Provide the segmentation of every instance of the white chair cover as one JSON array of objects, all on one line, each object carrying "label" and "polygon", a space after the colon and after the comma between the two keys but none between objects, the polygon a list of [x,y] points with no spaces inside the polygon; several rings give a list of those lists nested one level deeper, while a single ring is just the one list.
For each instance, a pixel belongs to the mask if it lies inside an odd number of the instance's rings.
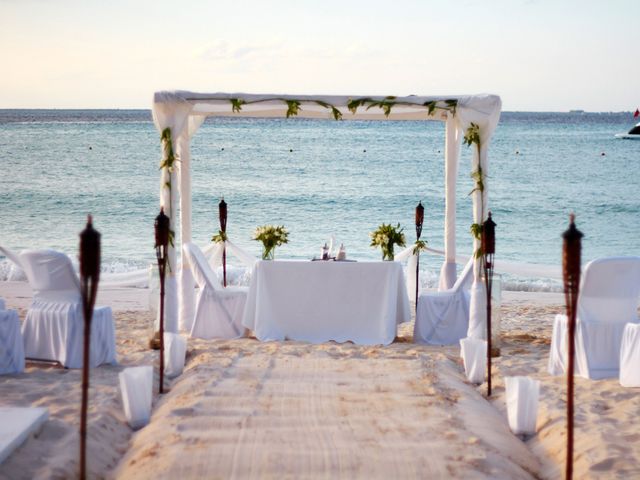
[{"label": "white chair cover", "polygon": [[414,328],[414,342],[423,344],[436,345],[449,345],[456,344],[467,335],[469,319],[469,306],[470,298],[469,287],[473,279],[473,257],[467,263],[453,287],[449,290],[438,292],[430,292],[419,294],[418,303]]},{"label": "white chair cover", "polygon": [[[590,379],[599,379],[619,376],[620,358],[620,349],[623,331],[626,323],[638,323],[637,309],[640,292],[640,257],[609,257],[592,261],[585,267],[577,307],[575,347],[576,351],[574,374]],[[548,368],[550,374],[558,375],[566,372],[567,338],[567,315],[557,315],[554,322]]]},{"label": "white chair cover", "polygon": [[13,310],[0,310],[0,375],[5,374],[20,373],[24,371],[25,363],[24,351],[19,319],[17,312]]},{"label": "white chair cover", "polygon": [[630,323],[625,326],[622,339],[620,361],[620,376],[619,380],[621,385],[625,387],[640,387],[640,324],[632,324]]},{"label": "white chair cover", "polygon": [[243,336],[244,330],[242,322],[248,289],[241,287],[232,287],[222,288],[215,274],[211,269],[203,253],[195,244],[188,242],[183,244],[183,255],[184,267],[189,266],[199,289],[195,314],[190,331],[191,337],[204,338],[237,338]]},{"label": "white chair cover", "polygon": [[[26,358],[57,361],[67,368],[81,368],[83,363],[84,318],[78,278],[74,271],[70,260],[65,254],[51,250],[27,250],[20,253],[20,260],[34,293],[33,302],[27,314],[22,330]],[[96,307],[93,313],[91,325],[90,366],[95,367],[104,363],[115,363],[116,358],[115,339],[115,328],[110,307]]]}]

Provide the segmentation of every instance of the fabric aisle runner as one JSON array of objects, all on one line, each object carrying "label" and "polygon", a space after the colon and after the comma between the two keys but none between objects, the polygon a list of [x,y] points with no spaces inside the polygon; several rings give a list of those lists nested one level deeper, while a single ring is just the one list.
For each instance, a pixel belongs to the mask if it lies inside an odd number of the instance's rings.
[{"label": "fabric aisle runner", "polygon": [[[490,477],[529,478],[535,461],[525,447],[511,435],[504,419],[483,400],[474,388],[464,383],[456,365],[442,353],[429,353],[410,344],[393,344],[398,353],[390,356],[379,347],[358,347],[351,344],[258,343],[254,340],[218,342],[218,347],[196,359],[156,408],[151,424],[135,436],[132,445],[116,472],[117,479],[149,474],[155,470],[166,478],[289,478],[316,476],[355,478],[436,478],[482,476]],[[484,438],[476,420],[481,417],[483,423],[491,424],[492,438]],[[499,449],[508,449],[510,458]]]}]

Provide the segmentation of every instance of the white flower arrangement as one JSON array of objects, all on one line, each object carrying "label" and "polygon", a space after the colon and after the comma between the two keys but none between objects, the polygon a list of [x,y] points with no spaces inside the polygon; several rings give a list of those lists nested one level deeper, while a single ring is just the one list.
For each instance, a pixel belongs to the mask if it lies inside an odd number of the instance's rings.
[{"label": "white flower arrangement", "polygon": [[279,226],[271,225],[258,226],[254,232],[253,239],[254,240],[262,242],[263,248],[262,259],[274,259],[275,247],[288,243],[288,239],[289,231],[282,225]]},{"label": "white flower arrangement", "polygon": [[398,223],[395,227],[390,224],[381,224],[376,231],[370,232],[371,244],[372,247],[380,247],[383,255],[383,260],[393,260],[394,256],[394,245],[405,246],[406,242],[403,230]]}]

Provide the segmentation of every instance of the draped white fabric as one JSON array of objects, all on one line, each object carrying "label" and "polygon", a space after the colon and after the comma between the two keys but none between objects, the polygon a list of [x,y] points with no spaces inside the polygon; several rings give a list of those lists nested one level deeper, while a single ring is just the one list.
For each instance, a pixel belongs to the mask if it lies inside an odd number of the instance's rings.
[{"label": "draped white fabric", "polygon": [[[84,319],[78,278],[73,269],[70,259],[64,254],[51,250],[25,250],[18,256],[34,293],[33,301],[28,311],[22,330],[26,358],[58,361],[64,366],[70,368],[81,368],[83,363],[82,357],[84,329]],[[110,307],[95,307],[93,314],[91,328],[91,339],[90,366],[94,367],[104,363],[115,363],[116,356],[115,343],[115,328]]]},{"label": "draped white fabric", "polygon": [[410,320],[409,304],[401,265],[397,262],[349,262],[261,261],[256,264],[253,274],[243,322],[244,326],[254,331],[257,338],[262,341],[290,339],[318,343],[329,341],[345,342],[352,341],[357,344],[390,344],[396,336],[397,324]]},{"label": "draped white fabric", "polygon": [[131,428],[138,429],[144,426],[149,422],[151,411],[153,396],[153,368],[150,364],[149,366],[142,366],[125,368],[119,375],[119,382],[122,401],[125,417]]},{"label": "draped white fabric", "polygon": [[480,384],[484,382],[486,372],[487,342],[484,340],[468,337],[460,340],[461,352],[461,356],[467,378],[471,383]]},{"label": "draped white fabric", "polygon": [[[575,374],[590,379],[599,379],[619,376],[620,352],[623,332],[627,323],[638,323],[637,307],[640,294],[640,257],[611,257],[592,261],[585,267],[577,308],[575,343]],[[548,368],[552,376],[564,373],[567,367],[567,315],[557,315],[554,322]]]},{"label": "draped white fabric", "polygon": [[[25,357],[34,359],[59,361],[66,368],[82,368],[83,361],[84,318],[81,304],[34,301],[27,314],[22,330],[24,341]],[[93,313],[91,325],[90,350],[90,367],[96,367],[105,363],[116,364],[115,334],[111,307],[96,307]]]},{"label": "draped white fabric", "polygon": [[190,268],[199,287],[198,299],[194,317],[188,321],[186,326],[190,331],[192,337],[205,338],[236,338],[243,335],[242,319],[247,295],[247,288],[229,287],[223,289],[214,273],[209,266],[202,251],[193,243],[184,243],[183,248],[183,258],[185,262],[185,269]]},{"label": "draped white fabric", "polygon": [[455,263],[456,249],[455,235],[456,231],[456,187],[462,134],[456,127],[455,120],[452,115],[448,115],[446,123],[445,156],[445,215],[444,234],[445,258],[441,269],[438,289],[442,291],[452,288],[456,280],[456,267]]},{"label": "draped white fabric", "polygon": [[20,330],[20,322],[17,312],[13,310],[4,310],[3,304],[0,309],[0,375],[5,374],[21,373],[24,369],[25,365],[25,357],[22,336]]},{"label": "draped white fabric", "polygon": [[620,375],[619,380],[621,385],[625,387],[640,387],[640,324],[634,324],[630,323],[625,326],[621,345],[620,366]]},{"label": "draped white fabric", "polygon": [[529,377],[521,376],[515,376],[511,377],[504,377],[508,418],[510,428],[515,435],[525,435],[535,434],[537,417],[540,381]]},{"label": "draped white fabric", "polygon": [[[191,241],[191,220],[190,153],[188,147],[190,139],[207,116],[256,116],[261,117],[284,116],[287,111],[286,101],[294,100],[301,103],[297,117],[318,118],[330,118],[333,112],[322,104],[329,104],[342,114],[343,119],[364,119],[383,120],[388,119],[380,109],[360,105],[353,114],[348,107],[352,99],[363,98],[355,95],[346,96],[272,95],[236,93],[198,93],[185,91],[155,92],[153,104],[154,123],[159,131],[169,127],[181,162],[179,188],[175,188],[177,184],[175,173],[170,175],[163,169],[161,181],[161,203],[169,213],[172,226],[176,225],[176,200],[180,193],[182,242]],[[456,257],[455,244],[455,183],[459,160],[460,142],[472,122],[480,127],[481,147],[479,154],[473,147],[472,171],[481,165],[486,175],[488,171],[488,144],[500,117],[501,101],[498,96],[485,94],[469,96],[409,96],[392,98],[396,104],[390,112],[389,119],[418,119],[447,121],[445,157],[446,189],[445,249],[447,253],[442,269],[442,288],[449,288],[455,280],[455,266],[452,259]],[[469,335],[482,338],[486,322],[485,296],[478,265],[475,270],[474,285],[471,291],[471,320],[469,324]],[[188,272],[182,275],[181,280],[181,324],[191,315],[193,285],[191,277]],[[482,223],[487,213],[487,192],[485,175],[485,194],[473,194],[474,223]],[[174,306],[178,301],[176,292],[171,286],[167,288],[166,305],[168,324],[172,326],[178,311]],[[434,116],[426,115],[425,104],[438,101],[440,106],[446,105],[447,100],[456,100],[455,115],[445,110],[437,110]],[[240,111],[234,110],[231,101],[238,98],[244,102]],[[165,184],[170,178],[175,189],[170,198]],[[388,97],[374,96],[369,100],[380,102],[389,101]],[[175,265],[175,253],[172,248],[170,260]],[[478,247],[474,241],[474,250]]]},{"label": "draped white fabric", "polygon": [[469,287],[473,278],[472,268],[474,262],[470,259],[463,271],[452,288],[444,291],[422,293],[419,297],[414,328],[414,342],[432,345],[449,345],[456,344],[466,336],[469,322],[469,308],[470,294]]},{"label": "draped white fabric", "polygon": [[179,334],[164,332],[164,338],[165,352],[164,361],[165,375],[170,378],[178,377],[182,372],[184,367],[187,344],[186,338]]}]

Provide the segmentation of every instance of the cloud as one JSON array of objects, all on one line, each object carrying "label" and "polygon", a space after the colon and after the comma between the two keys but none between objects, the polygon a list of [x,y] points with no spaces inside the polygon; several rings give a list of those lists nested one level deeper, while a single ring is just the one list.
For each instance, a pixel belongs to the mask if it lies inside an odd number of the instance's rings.
[{"label": "cloud", "polygon": [[271,57],[276,56],[281,48],[281,46],[276,44],[265,44],[261,45],[245,44],[234,45],[224,40],[215,40],[210,44],[199,52],[198,57],[203,60],[208,61],[216,61],[225,60],[230,61],[261,57]]}]

